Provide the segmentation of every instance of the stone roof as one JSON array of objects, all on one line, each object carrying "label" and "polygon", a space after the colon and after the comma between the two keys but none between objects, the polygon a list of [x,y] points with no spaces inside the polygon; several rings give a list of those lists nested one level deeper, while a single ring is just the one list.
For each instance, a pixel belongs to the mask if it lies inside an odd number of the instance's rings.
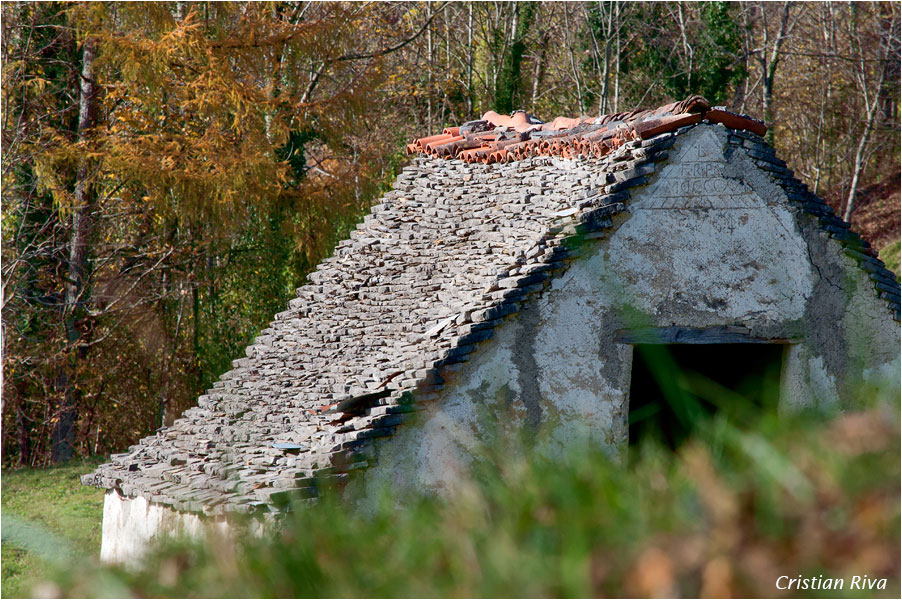
[{"label": "stone roof", "polygon": [[[308,278],[284,313],[279,313],[228,372],[170,427],[162,428],[82,479],[83,483],[108,488],[182,510],[216,514],[271,506],[290,494],[314,496],[320,478],[340,478],[369,464],[372,439],[389,436],[415,411],[436,398],[443,384],[441,374],[454,371],[503,320],[568,266],[588,239],[603,237],[615,214],[628,210],[632,189],[647,184],[679,134],[701,125],[708,111],[705,100],[694,97],[637,118],[615,118],[634,134],[618,136],[601,155],[563,157],[581,148],[573,134],[561,157],[540,155],[501,165],[417,156],[365,219]],[[867,271],[895,319],[899,319],[899,285],[870,247],[800,182],[746,121],[734,122],[729,144],[742,149],[784,189],[797,215],[809,215]],[[643,136],[641,122],[677,116],[652,136]],[[493,128],[500,134],[523,124],[507,122]],[[728,125],[716,112],[710,122]]]}]

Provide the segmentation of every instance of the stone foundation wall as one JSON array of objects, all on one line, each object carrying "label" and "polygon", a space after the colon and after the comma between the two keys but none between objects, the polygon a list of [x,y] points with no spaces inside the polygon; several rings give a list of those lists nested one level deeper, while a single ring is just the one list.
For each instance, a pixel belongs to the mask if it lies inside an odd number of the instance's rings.
[{"label": "stone foundation wall", "polygon": [[[141,559],[152,545],[167,537],[180,537],[228,539],[234,531],[232,525],[223,517],[213,518],[175,510],[169,507],[151,502],[140,496],[133,498],[122,496],[115,490],[108,490],[104,499],[101,553],[101,561],[113,564],[135,565]],[[254,522],[247,530],[256,535],[262,530],[262,523]]]},{"label": "stone foundation wall", "polygon": [[179,536],[183,535],[196,536],[203,534],[204,522],[196,514],[179,512],[167,507],[149,502],[143,497],[130,498],[122,496],[115,490],[108,490],[104,498],[101,560],[110,563],[133,563],[141,558],[146,551],[150,543],[167,535]]}]

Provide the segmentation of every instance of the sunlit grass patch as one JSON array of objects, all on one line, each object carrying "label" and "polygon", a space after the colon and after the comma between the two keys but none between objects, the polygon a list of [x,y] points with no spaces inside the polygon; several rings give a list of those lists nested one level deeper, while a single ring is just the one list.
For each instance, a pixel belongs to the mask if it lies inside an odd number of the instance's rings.
[{"label": "sunlit grass patch", "polygon": [[72,461],[61,466],[44,469],[3,469],[2,474],[2,516],[3,524],[2,563],[2,597],[27,597],[32,595],[30,587],[34,580],[46,576],[47,563],[36,553],[8,540],[12,519],[35,525],[43,531],[66,542],[73,552],[89,556],[99,556],[102,519],[103,492],[95,488],[83,487],[78,476],[93,470],[102,460]]}]

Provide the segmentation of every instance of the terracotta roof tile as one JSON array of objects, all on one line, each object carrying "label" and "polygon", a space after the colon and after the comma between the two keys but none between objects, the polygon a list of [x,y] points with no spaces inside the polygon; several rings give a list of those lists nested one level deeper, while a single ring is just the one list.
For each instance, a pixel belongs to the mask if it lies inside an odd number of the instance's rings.
[{"label": "terracotta roof tile", "polygon": [[763,137],[767,130],[766,126],[763,122],[752,119],[749,117],[728,111],[718,107],[710,109],[705,115],[705,118],[714,123],[720,123],[731,129],[744,129],[752,132]]},{"label": "terracotta roof tile", "polygon": [[421,138],[407,145],[407,154],[421,153],[444,159],[456,158],[468,163],[506,163],[540,155],[552,155],[572,158],[580,155],[601,158],[630,140],[643,140],[706,120],[737,130],[747,130],[761,136],[768,130],[764,123],[751,117],[731,112],[721,107],[712,107],[708,101],[700,96],[694,96],[650,110],[642,109],[600,116],[596,118],[584,117],[571,118],[560,116],[549,122],[544,122],[521,110],[507,116],[488,110],[480,120],[465,123],[460,126],[445,128],[441,134]]}]

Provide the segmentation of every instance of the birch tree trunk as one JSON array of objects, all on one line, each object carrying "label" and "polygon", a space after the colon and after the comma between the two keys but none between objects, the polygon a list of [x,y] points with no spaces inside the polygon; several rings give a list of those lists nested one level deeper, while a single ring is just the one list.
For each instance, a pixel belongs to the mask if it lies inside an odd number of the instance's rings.
[{"label": "birch tree trunk", "polygon": [[473,118],[473,32],[473,2],[468,2],[468,36],[467,41],[468,47],[467,70],[467,83],[468,97],[467,95],[468,118]]},{"label": "birch tree trunk", "polygon": [[762,71],[762,95],[764,118],[769,126],[766,136],[767,143],[773,143],[774,128],[773,91],[777,68],[782,56],[781,51],[783,43],[791,35],[800,14],[805,8],[801,7],[795,18],[791,20],[791,2],[783,2],[780,17],[780,24],[776,37],[770,50],[768,49],[769,41],[768,27],[766,17],[766,8],[763,3],[759,4],[762,15],[764,43],[760,55],[760,59]]},{"label": "birch tree trunk", "polygon": [[694,51],[688,40],[686,18],[685,13],[684,4],[681,0],[677,6],[678,21],[680,29],[680,34],[683,51],[687,61],[687,86],[689,90],[693,89],[693,81],[692,77],[694,72]]},{"label": "birch tree trunk", "polygon": [[[77,170],[71,224],[64,315],[68,367],[59,379],[61,385],[62,399],[53,431],[51,461],[58,462],[67,460],[73,456],[73,446],[80,393],[78,378],[81,364],[84,360],[85,349],[79,343],[81,338],[80,323],[88,313],[85,309],[88,291],[86,283],[89,268],[88,251],[96,205],[96,199],[89,178],[89,167],[87,158],[82,158]],[[79,141],[85,141],[88,130],[94,125],[96,109],[96,88],[93,69],[97,48],[97,39],[89,38],[84,42],[80,84],[78,134]]]},{"label": "birch tree trunk", "polygon": [[619,0],[615,0],[614,3],[616,31],[615,29],[616,41],[615,68],[614,67],[615,79],[614,86],[613,113],[619,112],[620,82],[621,52],[621,31],[622,27],[621,10],[621,4]]},{"label": "birch tree trunk", "polygon": [[541,34],[539,45],[539,51],[535,66],[533,80],[531,95],[531,110],[535,111],[541,83],[544,77],[547,52],[551,37],[550,31],[546,29]]},{"label": "birch tree trunk", "polygon": [[565,5],[564,11],[565,21],[566,43],[570,69],[576,85],[577,91],[578,112],[582,114],[586,111],[583,102],[582,89],[579,75],[574,58],[574,50],[571,35],[571,31],[569,19],[568,9]]},{"label": "birch tree trunk", "polygon": [[819,193],[823,171],[823,164],[827,159],[827,153],[825,145],[825,138],[823,131],[826,124],[826,109],[832,98],[833,68],[833,60],[831,55],[836,54],[835,33],[835,19],[833,5],[828,4],[823,7],[821,22],[822,27],[821,32],[823,37],[825,54],[825,77],[826,83],[820,106],[815,151],[814,169],[815,175],[812,190],[815,195]]},{"label": "birch tree trunk", "polygon": [[[865,127],[858,141],[853,167],[853,175],[843,215],[845,221],[850,222],[854,208],[856,197],[861,175],[867,161],[867,147],[874,127],[882,90],[888,74],[891,43],[888,39],[881,40],[884,50],[881,62],[880,77],[873,89],[869,89],[867,77],[867,68],[859,36],[854,6],[852,6],[851,31],[852,36],[851,43],[857,45],[859,70],[858,79],[866,109]],[[894,35],[896,24],[894,18],[888,32],[889,35]]]},{"label": "birch tree trunk", "polygon": [[427,19],[430,23],[426,33],[427,37],[427,60],[428,64],[427,83],[427,124],[426,131],[432,131],[433,129],[433,72],[434,49],[431,23],[432,15],[432,8],[430,3],[427,12]]}]

